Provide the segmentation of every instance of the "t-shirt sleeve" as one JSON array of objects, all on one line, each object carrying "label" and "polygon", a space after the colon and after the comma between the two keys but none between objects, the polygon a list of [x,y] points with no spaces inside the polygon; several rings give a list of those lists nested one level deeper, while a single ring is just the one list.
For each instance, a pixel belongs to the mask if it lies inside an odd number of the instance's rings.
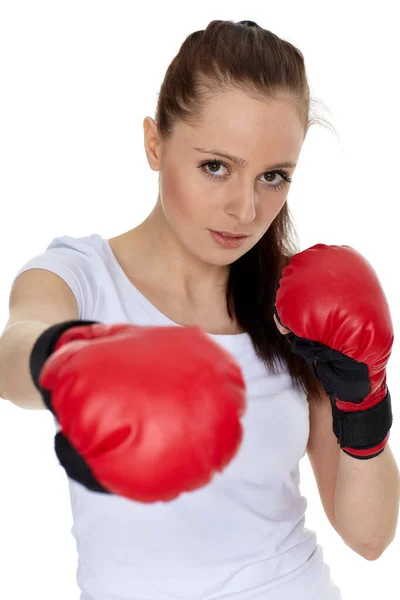
[{"label": "t-shirt sleeve", "polygon": [[96,281],[93,248],[81,238],[73,238],[69,236],[62,236],[54,239],[44,252],[28,260],[17,273],[13,281],[25,271],[39,268],[54,272],[66,282],[75,296],[78,306],[80,319],[91,319],[96,303],[98,291]]}]

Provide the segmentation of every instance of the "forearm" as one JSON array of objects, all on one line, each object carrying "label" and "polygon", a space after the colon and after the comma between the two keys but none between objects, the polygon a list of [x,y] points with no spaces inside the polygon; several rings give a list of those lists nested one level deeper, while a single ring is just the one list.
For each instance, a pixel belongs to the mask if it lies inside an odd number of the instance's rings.
[{"label": "forearm", "polygon": [[33,410],[42,410],[47,409],[38,391],[35,386],[30,373],[29,362],[30,355],[35,342],[42,333],[50,325],[37,321],[25,321],[16,322],[5,329],[0,338],[0,397],[11,402],[21,408]]},{"label": "forearm", "polygon": [[394,538],[399,514],[400,476],[398,467],[388,444],[380,455],[368,460],[361,460],[351,457],[341,450],[335,490],[335,522],[338,533],[350,547],[364,549],[366,555],[371,558],[378,558]]}]

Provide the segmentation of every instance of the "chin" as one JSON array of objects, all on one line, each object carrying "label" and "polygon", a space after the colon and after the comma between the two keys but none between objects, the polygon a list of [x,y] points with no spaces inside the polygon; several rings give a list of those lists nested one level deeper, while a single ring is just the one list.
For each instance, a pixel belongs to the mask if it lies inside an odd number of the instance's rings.
[{"label": "chin", "polygon": [[241,247],[240,249],[236,249],[226,250],[223,252],[219,253],[219,255],[211,257],[209,260],[205,260],[210,264],[213,264],[217,266],[227,266],[237,261],[249,251],[249,248],[244,251]]}]

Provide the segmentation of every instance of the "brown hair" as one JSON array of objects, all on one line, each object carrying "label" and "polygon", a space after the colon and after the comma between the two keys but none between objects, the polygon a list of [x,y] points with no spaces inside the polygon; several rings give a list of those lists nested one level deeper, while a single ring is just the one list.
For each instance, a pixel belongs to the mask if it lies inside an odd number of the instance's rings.
[{"label": "brown hair", "polygon": [[[155,120],[161,138],[166,139],[172,135],[174,123],[179,120],[193,126],[201,124],[203,110],[211,96],[233,89],[237,89],[256,99],[272,100],[284,95],[293,97],[297,102],[300,116],[304,123],[304,139],[311,124],[319,122],[330,124],[320,118],[310,118],[310,92],[302,53],[290,43],[251,21],[236,23],[232,21],[212,20],[205,30],[197,31],[187,36],[168,68],[161,86],[157,104]],[[278,364],[286,363],[293,385],[307,394],[308,399],[318,402],[321,398],[322,387],[305,360],[291,351],[288,342],[278,330],[273,319],[275,293],[278,287],[281,271],[293,255],[300,251],[296,233],[286,201],[283,207],[259,242],[243,256],[231,264],[226,292],[227,308],[230,316],[235,315],[238,323],[250,336],[257,356],[264,360],[270,372],[276,374]]]}]

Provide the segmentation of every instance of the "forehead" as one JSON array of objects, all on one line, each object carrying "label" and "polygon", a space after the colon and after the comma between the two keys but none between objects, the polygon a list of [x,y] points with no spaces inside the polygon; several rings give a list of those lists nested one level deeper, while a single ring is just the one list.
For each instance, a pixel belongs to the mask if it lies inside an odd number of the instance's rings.
[{"label": "forehead", "polygon": [[304,128],[298,108],[294,99],[290,97],[283,97],[273,100],[256,100],[239,91],[232,91],[216,95],[209,100],[203,112],[202,123],[195,127],[180,123],[176,132],[184,145],[223,148],[228,152],[242,156],[247,153],[249,157],[252,151],[271,154],[271,143],[274,148],[273,154],[279,153],[281,158],[295,158],[300,151],[304,135]]}]

